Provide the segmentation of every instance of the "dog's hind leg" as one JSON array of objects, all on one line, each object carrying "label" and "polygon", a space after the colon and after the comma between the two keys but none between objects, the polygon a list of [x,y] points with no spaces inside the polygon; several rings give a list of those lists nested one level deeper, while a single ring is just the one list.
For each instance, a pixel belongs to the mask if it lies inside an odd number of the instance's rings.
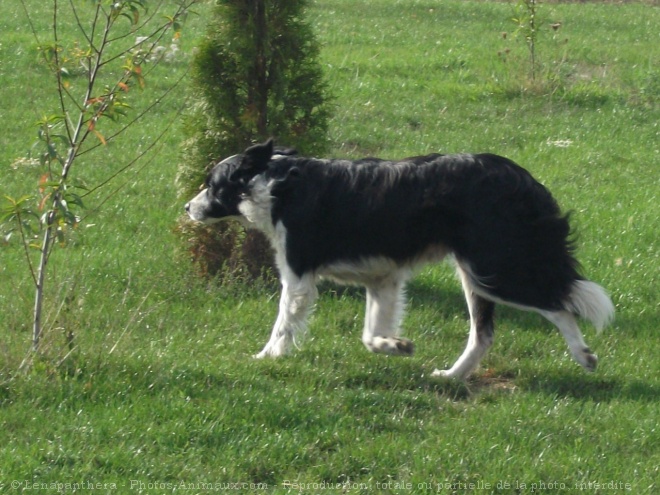
[{"label": "dog's hind leg", "polygon": [[282,356],[290,352],[293,347],[297,346],[298,338],[305,333],[307,319],[317,295],[314,276],[309,274],[299,278],[291,273],[282,275],[282,291],[279,306],[279,313],[271,334],[270,340],[261,352],[254,357],[258,358]]},{"label": "dog's hind leg", "polygon": [[564,305],[565,309],[556,311],[538,310],[541,314],[557,326],[568,345],[574,359],[588,371],[595,371],[598,361],[597,356],[591,352],[584,340],[576,320],[576,314],[591,322],[599,331],[613,319],[615,307],[603,288],[593,282],[586,280],[575,280],[573,284],[569,295]]},{"label": "dog's hind leg", "polygon": [[568,345],[573,358],[588,371],[595,371],[597,366],[598,360],[597,356],[593,354],[584,340],[574,315],[568,311],[562,310],[560,311],[538,311],[547,319],[557,326]]},{"label": "dog's hind leg", "polygon": [[470,316],[470,332],[467,345],[463,353],[452,367],[447,370],[435,370],[431,376],[465,379],[476,368],[494,341],[494,303],[478,295],[473,291],[469,276],[459,265],[458,270],[462,283]]},{"label": "dog's hind leg", "polygon": [[404,289],[405,279],[401,277],[387,277],[386,279],[367,285],[365,324],[362,339],[365,346],[372,352],[379,353],[408,356],[413,354],[414,346],[410,340],[398,337],[400,321],[404,310]]}]

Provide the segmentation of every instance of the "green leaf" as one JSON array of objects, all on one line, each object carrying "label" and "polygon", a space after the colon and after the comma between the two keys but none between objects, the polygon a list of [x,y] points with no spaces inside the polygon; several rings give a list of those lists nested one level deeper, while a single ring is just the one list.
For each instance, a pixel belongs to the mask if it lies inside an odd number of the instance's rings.
[{"label": "green leaf", "polygon": [[90,191],[90,188],[83,180],[78,178],[74,178],[73,180],[72,178],[70,185],[74,188],[86,191]]},{"label": "green leaf", "polygon": [[80,195],[73,193],[66,193],[65,198],[68,203],[68,204],[72,204],[80,207],[81,208],[85,208],[84,204],[83,203],[82,198]]},{"label": "green leaf", "polygon": [[68,137],[68,136],[60,134],[52,134],[50,135],[51,139],[57,139],[61,141],[64,145],[66,147],[70,147],[71,143]]}]

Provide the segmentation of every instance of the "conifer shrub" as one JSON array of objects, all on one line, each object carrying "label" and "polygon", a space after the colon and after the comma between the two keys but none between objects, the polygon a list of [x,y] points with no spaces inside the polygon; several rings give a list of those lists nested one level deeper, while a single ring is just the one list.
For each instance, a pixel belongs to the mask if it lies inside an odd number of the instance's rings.
[{"label": "conifer shrub", "polygon": [[[186,138],[177,177],[178,196],[183,203],[196,195],[209,169],[220,160],[240,152],[253,143],[274,137],[279,144],[295,148],[304,154],[320,154],[326,149],[330,103],[322,70],[318,60],[319,48],[311,27],[304,19],[305,0],[218,0],[208,24],[207,32],[193,60],[190,106],[185,123]],[[192,223],[183,215],[176,228],[183,240],[186,252],[201,274],[209,276],[256,278],[273,274],[273,258],[267,241],[260,232],[244,230],[232,221],[208,226]]]}]

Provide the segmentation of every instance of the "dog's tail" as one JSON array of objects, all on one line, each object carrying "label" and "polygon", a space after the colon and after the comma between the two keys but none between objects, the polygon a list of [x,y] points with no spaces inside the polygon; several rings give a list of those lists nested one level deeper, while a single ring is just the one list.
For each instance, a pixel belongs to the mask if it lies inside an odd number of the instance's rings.
[{"label": "dog's tail", "polygon": [[565,303],[565,309],[572,312],[589,321],[600,331],[612,321],[614,317],[615,308],[610,298],[603,287],[591,281],[585,280],[578,280],[573,283],[571,291]]}]

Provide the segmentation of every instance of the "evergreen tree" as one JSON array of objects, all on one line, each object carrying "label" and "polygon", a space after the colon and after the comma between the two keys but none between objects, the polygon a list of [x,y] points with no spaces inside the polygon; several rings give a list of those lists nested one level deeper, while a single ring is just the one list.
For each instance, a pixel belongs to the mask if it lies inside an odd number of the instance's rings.
[{"label": "evergreen tree", "polygon": [[[210,167],[219,160],[242,151],[249,145],[273,136],[279,144],[297,148],[303,154],[321,153],[325,148],[329,107],[322,70],[318,61],[319,48],[311,28],[302,17],[307,0],[217,0],[206,36],[193,61],[193,92],[191,110],[187,124],[188,140],[184,143],[183,163],[179,166],[178,193],[184,202],[194,195]],[[272,257],[267,243],[258,232],[245,233],[235,225],[224,223],[214,226],[191,225],[182,221],[179,230],[187,242],[190,254],[202,273],[214,275],[226,268],[234,275],[239,271],[253,277],[263,273],[263,268],[272,267]]]}]

